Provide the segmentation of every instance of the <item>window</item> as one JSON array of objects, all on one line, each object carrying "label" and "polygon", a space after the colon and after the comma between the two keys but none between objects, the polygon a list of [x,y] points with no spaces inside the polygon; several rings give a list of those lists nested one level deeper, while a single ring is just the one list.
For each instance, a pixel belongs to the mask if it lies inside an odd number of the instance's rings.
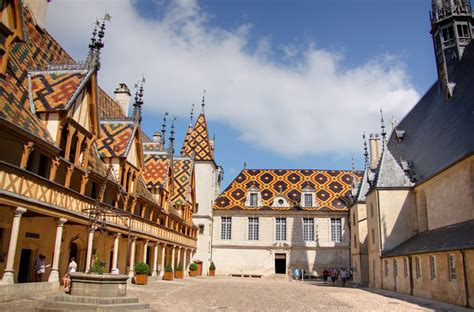
[{"label": "window", "polygon": [[357,225],[356,224],[356,221],[355,214],[354,212],[352,215],[353,226]]},{"label": "window", "polygon": [[303,218],[303,237],[304,241],[314,241],[314,219],[312,218]]},{"label": "window", "polygon": [[431,279],[435,279],[437,277],[436,266],[436,257],[434,256],[430,256],[430,267],[431,275]]},{"label": "window", "polygon": [[461,24],[463,25],[457,25],[458,36],[464,38],[469,38],[469,33],[468,26],[465,24]]},{"label": "window", "polygon": [[421,269],[421,259],[420,257],[416,257],[415,259],[416,263],[416,278],[418,279],[420,278],[422,274]]},{"label": "window", "polygon": [[443,40],[445,42],[449,40],[454,39],[454,35],[453,28],[451,27],[447,27],[449,28],[445,28],[442,30]]},{"label": "window", "polygon": [[230,240],[231,238],[231,217],[221,217],[221,239],[224,240]]},{"label": "window", "polygon": [[374,216],[374,212],[373,205],[371,202],[370,207],[370,212],[372,218]]},{"label": "window", "polygon": [[259,238],[259,218],[257,217],[249,217],[248,220],[248,240],[258,240]]},{"label": "window", "polygon": [[371,230],[372,244],[375,244],[375,233],[373,227]]},{"label": "window", "polygon": [[452,280],[456,280],[456,271],[455,256],[454,254],[450,254],[448,257],[449,276],[449,278],[452,282]]},{"label": "window", "polygon": [[409,268],[408,258],[404,258],[404,274],[407,279],[410,275]]},{"label": "window", "polygon": [[398,276],[398,263],[396,259],[394,259],[393,262],[393,268],[394,274],[394,278],[397,278]]},{"label": "window", "polygon": [[254,193],[250,193],[250,207],[257,207],[258,205],[258,193],[252,192]]},{"label": "window", "polygon": [[385,277],[388,277],[389,273],[389,261],[387,260],[384,261],[385,267]]},{"label": "window", "polygon": [[313,195],[309,193],[305,193],[307,194],[304,194],[304,206],[307,207],[313,207]]},{"label": "window", "polygon": [[354,240],[353,246],[354,244],[354,248],[357,248],[357,241],[356,236],[354,233],[354,237],[353,240],[354,238],[353,242]]},{"label": "window", "polygon": [[277,216],[276,221],[276,240],[278,241],[282,241],[286,240],[286,218],[278,218]]},{"label": "window", "polygon": [[340,242],[341,240],[342,231],[341,226],[341,219],[339,218],[331,218],[331,240],[334,242]]},{"label": "window", "polygon": [[204,225],[200,224],[199,227],[199,234],[204,234]]}]

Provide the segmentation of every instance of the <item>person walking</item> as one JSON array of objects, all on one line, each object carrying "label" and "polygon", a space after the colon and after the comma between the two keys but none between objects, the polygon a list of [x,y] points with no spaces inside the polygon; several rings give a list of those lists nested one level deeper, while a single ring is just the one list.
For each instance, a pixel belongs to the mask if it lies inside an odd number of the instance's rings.
[{"label": "person walking", "polygon": [[349,275],[348,270],[347,272],[345,268],[342,268],[340,275],[340,276],[342,283],[343,287],[345,287],[346,282],[349,277]]},{"label": "person walking", "polygon": [[36,262],[35,263],[34,267],[36,271],[35,272],[35,282],[41,282],[46,269],[51,264],[45,265],[45,261],[46,257],[45,256],[40,254]]},{"label": "person walking", "polygon": [[336,281],[338,277],[338,273],[336,269],[334,268],[333,268],[330,274],[332,283],[334,284]]},{"label": "person walking", "polygon": [[327,283],[328,278],[329,274],[328,268],[325,268],[323,272],[323,279],[324,283]]}]

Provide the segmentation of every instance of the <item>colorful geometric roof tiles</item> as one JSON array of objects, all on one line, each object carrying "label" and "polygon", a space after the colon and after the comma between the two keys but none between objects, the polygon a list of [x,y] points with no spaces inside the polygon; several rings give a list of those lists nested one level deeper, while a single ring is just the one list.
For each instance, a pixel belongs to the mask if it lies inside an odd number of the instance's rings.
[{"label": "colorful geometric roof tiles", "polygon": [[87,74],[87,70],[69,70],[67,71],[53,71],[31,72],[30,88],[32,97],[31,101],[36,112],[41,112],[66,109],[76,91],[85,81]]},{"label": "colorful geometric roof tiles", "polygon": [[101,157],[126,157],[133,140],[134,135],[137,128],[137,124],[133,121],[101,121],[100,124],[101,127],[100,138],[101,139],[97,140],[98,150]]},{"label": "colorful geometric roof tiles", "polygon": [[[352,172],[340,170],[243,170],[232,182],[227,188],[215,201],[213,209],[246,209],[245,204],[247,197],[247,191],[250,187],[254,187],[258,189],[260,193],[262,206],[257,209],[274,209],[272,204],[275,197],[280,196],[287,198],[291,201],[288,209],[346,211],[347,209],[347,200],[351,195]],[[300,207],[301,193],[303,189],[308,186],[313,188],[316,195],[315,199],[316,203],[315,207]],[[356,172],[355,176],[358,181],[362,174],[361,172]]]},{"label": "colorful geometric roof tiles", "polygon": [[99,119],[111,119],[124,118],[126,117],[121,106],[101,88],[99,86],[98,91],[98,97]]},{"label": "colorful geometric roof tiles", "polygon": [[192,185],[192,181],[193,161],[188,158],[174,158],[173,161],[174,188],[174,194],[171,200],[176,205],[184,205],[190,200],[189,195]]},{"label": "colorful geometric roof tiles", "polygon": [[[194,150],[195,160],[202,161],[210,161],[214,160],[213,150],[210,143],[207,127],[206,119],[204,113],[201,113],[196,121],[194,128],[190,135],[191,136],[186,135],[185,139],[181,153],[184,156],[190,156]],[[189,134],[189,128],[188,131]]]},{"label": "colorful geometric roof tiles", "polygon": [[163,186],[166,180],[170,164],[169,159],[167,153],[144,153],[144,172],[143,177],[147,187],[150,189],[153,188],[158,188]]},{"label": "colorful geometric roof tiles", "polygon": [[163,151],[163,146],[159,143],[151,142],[147,142],[142,144],[143,146],[143,152],[159,152]]}]

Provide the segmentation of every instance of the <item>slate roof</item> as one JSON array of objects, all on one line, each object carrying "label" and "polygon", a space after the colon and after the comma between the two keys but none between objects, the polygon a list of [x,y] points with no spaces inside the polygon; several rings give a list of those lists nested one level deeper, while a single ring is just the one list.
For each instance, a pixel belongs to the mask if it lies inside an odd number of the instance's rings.
[{"label": "slate roof", "polygon": [[182,156],[190,156],[194,150],[194,156],[195,160],[202,161],[210,161],[214,160],[213,150],[212,150],[209,138],[206,119],[204,113],[201,113],[197,119],[193,129],[189,135],[189,128],[184,141],[182,150],[181,152]]},{"label": "slate roof", "polygon": [[143,176],[145,183],[148,188],[158,188],[163,186],[166,181],[169,169],[170,163],[168,156],[166,152],[156,153],[144,152],[144,171]]},{"label": "slate roof", "polygon": [[463,249],[470,249],[474,248],[474,220],[460,223],[424,232],[417,235],[408,240],[390,251],[381,253],[383,257],[387,257],[407,255],[431,252],[445,251]]},{"label": "slate roof", "polygon": [[363,175],[357,185],[356,193],[354,201],[357,202],[364,202],[366,199],[366,195],[369,190],[370,186],[368,182],[369,174],[369,170],[371,170],[367,167],[365,171],[364,170]]},{"label": "slate roof", "polygon": [[[292,201],[290,209],[342,211],[347,211],[347,207],[348,201],[351,196],[352,171],[339,170],[299,170],[295,169],[287,170],[263,169],[249,170],[245,169],[239,174],[216,200],[213,209],[256,209],[254,208],[246,208],[245,204],[248,188],[254,186],[260,190],[263,207],[259,207],[259,209],[276,209],[271,206],[275,197],[279,195],[283,195]],[[301,197],[301,192],[306,185],[315,189],[317,207],[304,208],[298,207]],[[362,172],[358,171],[355,173],[357,181],[361,179]]]},{"label": "slate roof", "polygon": [[189,158],[173,158],[174,192],[173,196],[171,199],[174,205],[184,205],[191,199],[189,198],[192,185],[192,181],[193,161]]},{"label": "slate roof", "polygon": [[392,134],[388,143],[388,148],[396,159],[408,160],[413,162],[413,170],[419,183],[423,181],[459,160],[474,153],[474,41],[464,51],[463,57],[451,80],[456,83],[453,96],[446,102],[443,93],[436,82],[420,100],[416,105],[397,125],[397,129],[406,131],[398,147],[396,140],[395,133]]},{"label": "slate roof", "polygon": [[101,129],[100,136],[99,140],[97,140],[98,150],[101,157],[126,157],[133,141],[134,136],[137,128],[137,124],[133,121],[127,121],[101,121],[100,124]]},{"label": "slate roof", "polygon": [[375,187],[379,188],[390,187],[410,187],[414,185],[407,176],[403,170],[394,158],[390,151],[384,145],[381,155],[376,173],[375,180]]}]

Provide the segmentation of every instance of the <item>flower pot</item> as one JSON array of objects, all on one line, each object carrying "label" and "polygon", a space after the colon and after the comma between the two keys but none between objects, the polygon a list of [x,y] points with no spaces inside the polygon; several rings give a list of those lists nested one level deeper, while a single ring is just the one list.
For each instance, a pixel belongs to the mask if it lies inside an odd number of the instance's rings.
[{"label": "flower pot", "polygon": [[183,272],[185,271],[176,271],[175,273],[175,277],[178,279],[183,279],[183,274],[184,276]]},{"label": "flower pot", "polygon": [[167,272],[165,271],[163,276],[163,280],[173,280],[173,272]]},{"label": "flower pot", "polygon": [[147,277],[149,277],[145,274],[136,274],[135,279],[135,283],[138,285],[147,285]]},{"label": "flower pot", "polygon": [[209,270],[209,276],[215,276],[215,270]]},{"label": "flower pot", "polygon": [[198,272],[199,273],[196,269],[196,271],[191,271],[190,269],[189,274],[189,276],[192,277],[198,276]]}]

